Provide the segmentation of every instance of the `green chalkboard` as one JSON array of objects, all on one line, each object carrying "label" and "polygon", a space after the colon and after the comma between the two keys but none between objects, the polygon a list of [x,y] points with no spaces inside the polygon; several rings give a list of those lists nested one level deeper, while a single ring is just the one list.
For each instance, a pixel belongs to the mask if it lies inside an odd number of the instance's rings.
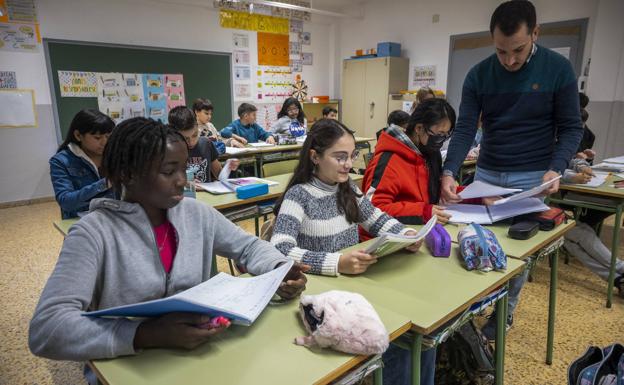
[{"label": "green chalkboard", "polygon": [[48,67],[51,77],[59,128],[63,138],[75,113],[84,108],[98,108],[97,98],[61,97],[58,76],[58,70],[79,71],[172,74],[182,74],[184,78],[185,97],[189,108],[196,98],[209,98],[214,106],[213,124],[219,129],[224,127],[232,120],[231,73],[230,54],[132,46],[118,46],[95,43],[79,42],[44,39]]}]

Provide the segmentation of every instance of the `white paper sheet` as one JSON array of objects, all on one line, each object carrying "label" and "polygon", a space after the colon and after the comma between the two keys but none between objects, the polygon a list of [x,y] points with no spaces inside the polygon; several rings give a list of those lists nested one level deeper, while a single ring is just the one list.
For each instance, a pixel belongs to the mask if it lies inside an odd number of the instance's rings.
[{"label": "white paper sheet", "polygon": [[598,187],[605,183],[607,177],[608,177],[609,173],[594,172],[594,175],[588,183],[582,184],[574,184],[572,185],[591,187]]},{"label": "white paper sheet", "polygon": [[226,154],[234,155],[250,151],[250,149],[245,148],[227,147],[226,148]]},{"label": "white paper sheet", "polygon": [[506,188],[493,185],[480,181],[475,181],[469,185],[462,191],[458,195],[463,199],[469,199],[486,197],[499,196],[511,194],[522,191],[521,189]]},{"label": "white paper sheet", "polygon": [[614,172],[618,173],[623,172],[624,172],[624,164],[612,163],[603,162],[596,165],[590,167],[594,170],[598,170]]},{"label": "white paper sheet", "polygon": [[493,205],[499,205],[527,198],[533,197],[540,194],[547,189],[554,183],[562,177],[560,176],[557,177],[536,187],[522,192],[511,196],[506,198],[501,199],[493,203]]},{"label": "white paper sheet", "polygon": [[525,214],[536,212],[547,211],[549,208],[540,198],[527,198],[517,201],[513,201],[506,204],[493,206],[489,206],[488,209],[492,223],[495,223],[502,220]]},{"label": "white paper sheet", "polygon": [[602,162],[611,163],[624,164],[624,156],[617,156],[619,157],[614,157],[602,160],[604,161]]},{"label": "white paper sheet", "polygon": [[482,205],[458,204],[453,205],[448,205],[444,211],[451,216],[449,220],[450,223],[468,223],[487,224],[491,224],[492,222],[486,206]]},{"label": "white paper sheet", "polygon": [[254,147],[271,147],[275,146],[274,144],[270,144],[265,142],[258,142],[256,143],[248,143],[249,146]]}]

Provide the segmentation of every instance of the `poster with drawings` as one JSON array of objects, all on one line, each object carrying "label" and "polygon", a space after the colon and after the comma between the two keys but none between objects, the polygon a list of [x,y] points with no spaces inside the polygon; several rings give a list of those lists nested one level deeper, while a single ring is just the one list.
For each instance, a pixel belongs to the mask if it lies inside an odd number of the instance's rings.
[{"label": "poster with drawings", "polygon": [[277,116],[282,106],[282,102],[278,103],[260,103],[256,104],[257,109],[256,118],[256,123],[268,131],[277,119]]},{"label": "poster with drawings", "polygon": [[174,108],[178,106],[182,106],[186,105],[184,91],[183,75],[179,74],[165,74],[164,77],[165,88],[165,92],[167,99],[167,110],[169,111]]},{"label": "poster with drawings", "polygon": [[68,71],[59,70],[58,75],[61,97],[97,97],[98,93],[96,76],[96,72]]},{"label": "poster with drawings", "polygon": [[273,103],[282,103],[284,99],[290,97],[292,93],[293,75],[290,67],[259,66],[257,71],[258,77],[258,83],[257,96],[258,102]]},{"label": "poster with drawings", "polygon": [[143,89],[142,74],[135,74],[125,73],[121,75],[122,86],[121,93],[121,97],[120,97],[123,107],[125,119],[144,116],[146,115],[145,99]]},{"label": "poster with drawings", "polygon": [[158,74],[142,74],[144,97],[147,117],[166,123],[167,121],[167,99],[165,91],[164,75]]},{"label": "poster with drawings", "polygon": [[98,106],[99,110],[107,115],[117,123],[118,123],[125,119],[123,104],[121,96],[123,92],[123,88],[122,73],[96,73]]}]

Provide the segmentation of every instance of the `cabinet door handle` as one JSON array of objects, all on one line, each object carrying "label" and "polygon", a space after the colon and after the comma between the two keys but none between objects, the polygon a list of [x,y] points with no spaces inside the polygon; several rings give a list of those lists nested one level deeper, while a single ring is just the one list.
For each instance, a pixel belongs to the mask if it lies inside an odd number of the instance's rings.
[{"label": "cabinet door handle", "polygon": [[370,119],[373,119],[374,117],[374,111],[375,103],[373,102],[371,102],[369,106],[370,106]]}]

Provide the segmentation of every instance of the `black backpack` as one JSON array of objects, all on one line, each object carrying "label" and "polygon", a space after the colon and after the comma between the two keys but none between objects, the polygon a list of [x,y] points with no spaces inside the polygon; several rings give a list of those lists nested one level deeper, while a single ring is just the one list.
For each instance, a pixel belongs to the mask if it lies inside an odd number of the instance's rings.
[{"label": "black backpack", "polygon": [[493,349],[481,332],[472,322],[467,322],[455,333],[446,341],[440,345],[437,350],[436,363],[435,384],[440,385],[489,385],[495,383],[495,370]]}]

